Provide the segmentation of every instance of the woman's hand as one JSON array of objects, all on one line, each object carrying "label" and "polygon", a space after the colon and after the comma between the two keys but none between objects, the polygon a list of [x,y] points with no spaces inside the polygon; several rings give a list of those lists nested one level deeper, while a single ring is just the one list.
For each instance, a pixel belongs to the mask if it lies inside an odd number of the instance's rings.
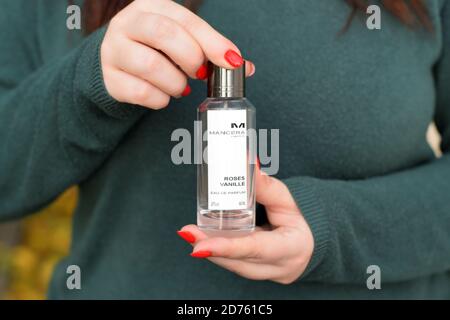
[{"label": "woman's hand", "polygon": [[[205,63],[208,59],[215,64],[227,68],[238,67],[244,63],[239,50],[232,42],[221,35],[203,20],[187,9],[170,0],[136,0],[112,18],[101,47],[101,61],[105,85],[108,92],[112,97],[121,102],[141,105],[153,109],[159,109],[167,106],[171,97],[178,97],[190,94],[190,88],[187,82],[187,76],[197,79],[204,79],[208,76]],[[253,74],[255,69],[253,63],[247,62],[247,75]]]},{"label": "woman's hand", "polygon": [[191,255],[200,258],[208,258],[211,262],[247,278],[257,280],[271,280],[283,284],[289,284],[296,280],[305,270],[313,253],[314,242],[312,233],[285,184],[275,178],[265,175],[257,168],[256,177],[256,195],[257,201],[265,206],[270,225],[265,228],[261,228],[247,236],[236,238],[209,237],[194,225],[185,226],[178,232],[181,237],[192,244],[194,248]]}]

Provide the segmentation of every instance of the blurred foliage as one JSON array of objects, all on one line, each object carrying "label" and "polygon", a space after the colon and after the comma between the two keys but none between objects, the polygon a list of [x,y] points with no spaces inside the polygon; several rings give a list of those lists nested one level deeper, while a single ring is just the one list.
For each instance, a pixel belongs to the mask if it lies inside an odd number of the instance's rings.
[{"label": "blurred foliage", "polygon": [[55,265],[63,256],[67,255],[70,246],[71,232],[72,213],[76,204],[77,194],[77,190],[75,187],[68,190],[50,205],[36,214],[31,215],[21,222],[21,241],[17,246],[10,248],[0,245],[0,272],[2,268],[7,273],[7,290],[5,299],[45,299],[48,285]]}]

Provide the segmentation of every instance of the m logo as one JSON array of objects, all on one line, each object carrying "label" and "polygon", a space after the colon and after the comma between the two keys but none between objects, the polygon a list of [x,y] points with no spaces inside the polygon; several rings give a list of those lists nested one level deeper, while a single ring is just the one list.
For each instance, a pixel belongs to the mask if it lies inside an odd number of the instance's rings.
[{"label": "m logo", "polygon": [[231,123],[231,128],[245,128],[245,123],[241,123],[239,124],[235,123]]}]

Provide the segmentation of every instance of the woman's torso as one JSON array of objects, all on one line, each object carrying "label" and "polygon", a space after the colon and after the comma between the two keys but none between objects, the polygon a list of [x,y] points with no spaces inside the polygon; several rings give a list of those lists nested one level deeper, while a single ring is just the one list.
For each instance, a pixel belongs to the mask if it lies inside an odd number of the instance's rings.
[{"label": "woman's torso", "polygon": [[[357,179],[385,174],[413,166],[434,156],[424,138],[434,111],[434,89],[432,67],[439,57],[441,47],[439,27],[434,36],[422,30],[411,31],[386,12],[382,11],[382,30],[366,29],[364,18],[355,18],[348,32],[338,35],[351,10],[344,1],[309,1],[230,0],[226,1],[204,1],[199,14],[238,45],[245,56],[256,63],[257,73],[247,84],[247,95],[257,108],[257,126],[261,129],[279,129],[279,178],[304,175],[322,178]],[[147,113],[127,134],[102,167],[81,184],[79,204],[74,217],[73,242],[70,255],[60,263],[55,272],[50,291],[51,298],[90,297],[121,298],[281,298],[430,297],[434,284],[444,281],[450,285],[450,277],[445,274],[398,284],[386,284],[380,292],[368,291],[365,282],[351,285],[330,285],[301,282],[286,286],[271,283],[246,280],[206,261],[195,260],[189,256],[190,246],[177,238],[176,230],[186,224],[195,223],[196,200],[195,187],[195,165],[174,165],[171,160],[171,150],[177,142],[171,141],[171,133],[177,128],[187,128],[192,134],[197,105],[205,98],[205,83],[191,80],[192,92],[191,97],[175,100],[165,110]],[[78,42],[79,37],[58,36],[41,50],[47,63]],[[66,290],[66,266],[77,263],[82,269],[82,291]],[[431,1],[430,8],[433,21],[439,26],[440,1]],[[40,13],[49,17],[45,20],[59,19],[53,11]],[[50,32],[43,23],[39,33]]]}]

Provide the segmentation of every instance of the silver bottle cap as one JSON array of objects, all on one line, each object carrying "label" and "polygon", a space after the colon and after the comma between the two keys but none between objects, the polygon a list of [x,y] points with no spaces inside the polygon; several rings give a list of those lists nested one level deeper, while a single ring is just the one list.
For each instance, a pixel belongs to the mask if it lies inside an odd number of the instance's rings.
[{"label": "silver bottle cap", "polygon": [[220,67],[208,62],[208,97],[219,98],[240,98],[245,97],[245,62],[241,67],[234,69],[228,69]]}]

